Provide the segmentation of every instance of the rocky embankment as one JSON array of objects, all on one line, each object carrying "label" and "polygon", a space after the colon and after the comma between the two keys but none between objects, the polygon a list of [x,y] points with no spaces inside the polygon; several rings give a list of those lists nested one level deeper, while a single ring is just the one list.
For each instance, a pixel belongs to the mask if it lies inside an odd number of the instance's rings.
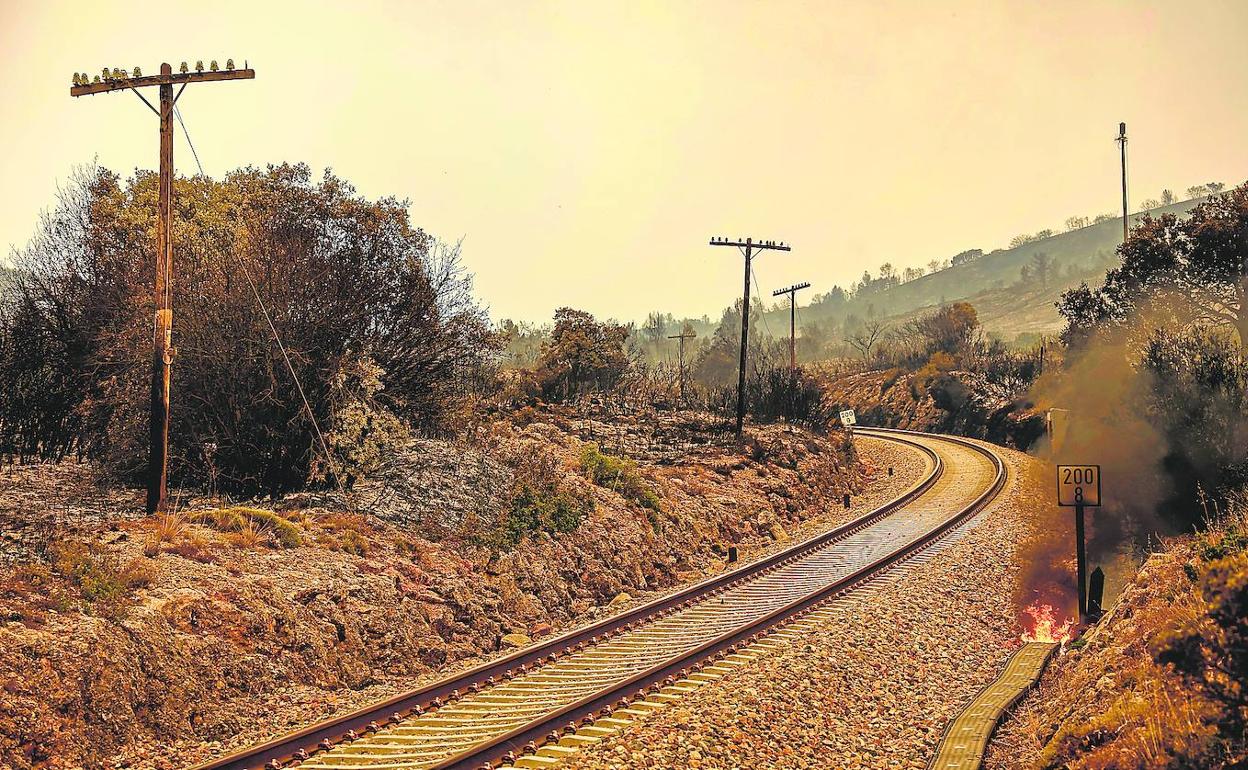
[{"label": "rocky embankment", "polygon": [[854,408],[860,424],[953,434],[986,440],[1000,445],[1027,450],[1045,431],[1043,414],[1035,410],[1032,404],[1006,389],[989,383],[982,376],[969,372],[958,371],[941,373],[931,377],[898,369],[826,376],[826,388],[830,402],[838,408]]},{"label": "rocky embankment", "polygon": [[[84,465],[10,467],[0,492],[0,518],[11,562],[0,575],[0,766],[18,768],[178,768],[414,686],[512,645],[593,619],[606,611],[723,568],[723,547],[736,542],[746,558],[802,532],[832,525],[896,492],[917,461],[882,442],[858,439],[866,451],[860,462],[841,440],[773,427],[752,430],[741,445],[697,419],[663,421],[603,413],[545,412],[494,425],[472,443],[419,442],[354,497],[362,512],[343,511],[339,502],[316,495],[292,496],[271,510],[220,509],[209,500],[192,500],[178,516],[152,519],[134,515],[140,497],[133,491],[96,493]],[[512,504],[509,494],[530,466],[516,458],[549,458],[560,488],[593,500],[593,510],[572,532],[528,531],[510,551],[481,545],[471,528],[495,525]],[[634,457],[636,476],[658,503],[644,505],[588,478],[578,458],[590,439],[609,452]],[[856,495],[853,511],[839,506],[844,492]],[[885,465],[898,465],[902,472],[888,478]]]}]

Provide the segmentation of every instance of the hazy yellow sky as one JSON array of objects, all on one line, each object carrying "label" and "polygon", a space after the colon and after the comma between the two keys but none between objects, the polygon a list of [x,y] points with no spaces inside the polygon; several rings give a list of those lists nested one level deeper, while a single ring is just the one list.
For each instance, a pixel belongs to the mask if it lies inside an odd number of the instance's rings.
[{"label": "hazy yellow sky", "polygon": [[[740,292],[740,257],[705,245],[712,234],[791,241],[791,254],[767,254],[755,263],[762,292],[805,279],[819,292],[888,261],[905,268],[971,248],[995,249],[1017,233],[1060,227],[1066,216],[1112,212],[1118,204],[1116,130],[1120,119],[1129,124],[1133,201],[1209,181],[1242,182],[1248,172],[1248,2],[549,2],[53,3],[0,1],[0,50],[4,50],[0,130],[0,245],[24,244],[59,181],[91,158],[126,175],[156,163],[157,119],[127,92],[71,100],[70,74],[115,66],[155,71],[161,61],[247,59],[258,73],[255,81],[189,87],[180,104],[206,172],[214,176],[241,165],[304,160],[317,171],[329,165],[366,195],[410,198],[413,222],[448,240],[464,239],[464,255],[493,316],[543,320],[562,304],[629,320],[652,310],[714,315]],[[181,173],[195,170],[180,133],[174,152]]]}]

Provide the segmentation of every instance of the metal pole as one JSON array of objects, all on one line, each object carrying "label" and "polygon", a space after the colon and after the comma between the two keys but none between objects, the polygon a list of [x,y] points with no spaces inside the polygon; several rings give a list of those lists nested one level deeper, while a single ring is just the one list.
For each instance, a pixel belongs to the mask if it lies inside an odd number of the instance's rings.
[{"label": "metal pole", "polygon": [[[159,85],[160,107],[160,128],[159,189],[153,342],[153,366],[151,391],[149,469],[146,510],[150,514],[167,510],[167,472],[170,405],[170,367],[174,350],[171,344],[172,310],[172,187],[173,165],[173,96],[172,83]],[[160,74],[167,76],[172,74],[171,64],[163,63]]]},{"label": "metal pole", "polygon": [[745,248],[745,262],[742,313],[742,326],[739,367],[736,431],[738,436],[742,434],[745,412],[745,398],[748,333],[748,325],[752,252],[752,239],[747,238]]},{"label": "metal pole", "polygon": [[1125,121],[1120,124],[1120,134],[1117,141],[1120,143],[1121,157],[1122,206],[1123,214],[1123,240],[1124,244],[1128,238],[1128,200],[1127,177],[1127,159],[1126,155],[1127,139]]},{"label": "metal pole", "polygon": [[1082,622],[1087,616],[1087,560],[1085,540],[1085,517],[1083,505],[1075,505],[1075,514],[1077,569],[1079,617]]}]

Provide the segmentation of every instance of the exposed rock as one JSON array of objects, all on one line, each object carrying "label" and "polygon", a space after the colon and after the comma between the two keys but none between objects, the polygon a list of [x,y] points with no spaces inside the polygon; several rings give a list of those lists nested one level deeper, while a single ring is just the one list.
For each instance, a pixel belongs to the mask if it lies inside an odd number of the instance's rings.
[{"label": "exposed rock", "polygon": [[944,373],[929,383],[920,382],[914,374],[900,369],[828,376],[826,388],[829,396],[836,408],[854,408],[860,424],[957,434],[992,441],[1005,446],[1027,449],[1045,432],[1044,415],[1025,399],[975,373],[962,371]]}]

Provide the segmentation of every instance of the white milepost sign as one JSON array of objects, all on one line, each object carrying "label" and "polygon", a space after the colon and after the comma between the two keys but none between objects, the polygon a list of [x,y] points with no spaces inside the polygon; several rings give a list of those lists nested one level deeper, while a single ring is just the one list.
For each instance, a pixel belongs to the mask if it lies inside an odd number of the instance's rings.
[{"label": "white milepost sign", "polygon": [[848,409],[839,411],[840,422],[845,426],[852,426],[856,424],[856,417],[853,409]]},{"label": "white milepost sign", "polygon": [[1069,507],[1081,506],[1097,507],[1101,505],[1100,470],[1099,465],[1057,465],[1058,505]]}]

